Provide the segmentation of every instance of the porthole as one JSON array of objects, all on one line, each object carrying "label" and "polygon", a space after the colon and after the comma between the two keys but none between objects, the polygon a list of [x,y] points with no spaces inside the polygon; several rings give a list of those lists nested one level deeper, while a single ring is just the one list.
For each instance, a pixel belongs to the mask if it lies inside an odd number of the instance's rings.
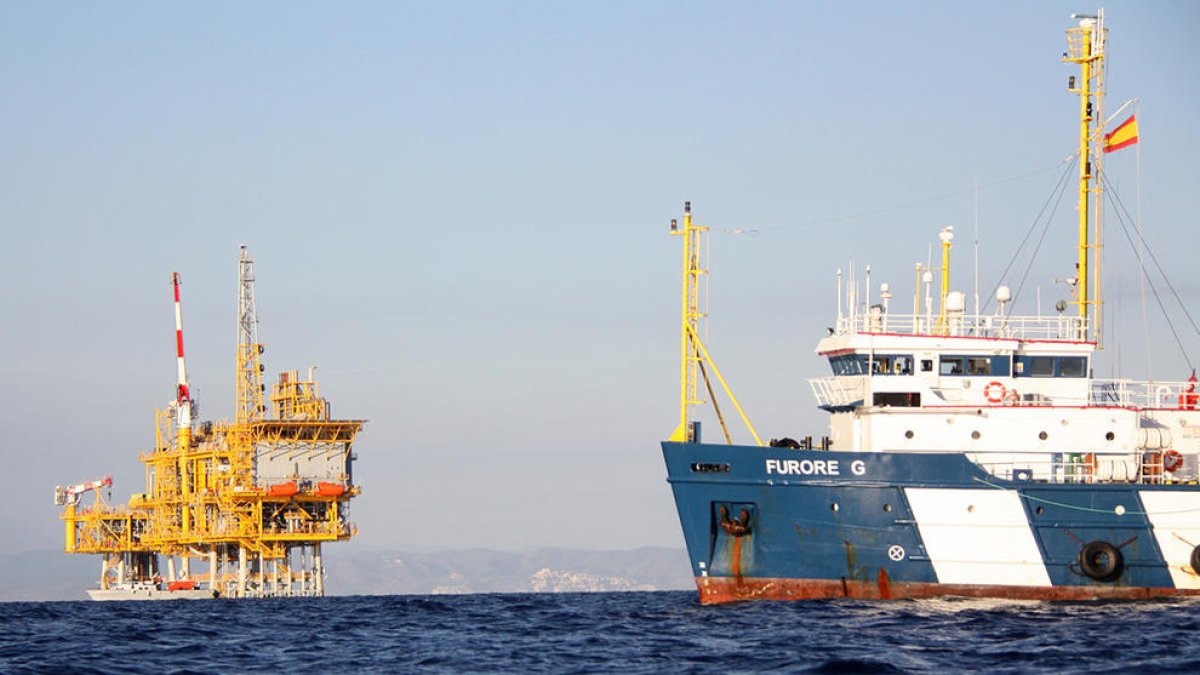
[{"label": "porthole", "polygon": [[886,512],[891,512],[892,510],[892,506],[889,502],[888,504],[884,504],[883,509]]},{"label": "porthole", "polygon": [[968,513],[974,513],[975,511],[975,506],[973,505],[968,505],[967,510]]},{"label": "porthole", "polygon": [[1035,508],[1035,513],[1038,515],[1042,515],[1044,512],[1044,508],[1041,506],[1039,506]]},{"label": "porthole", "polygon": [[1110,431],[1106,433],[1105,437],[1107,441],[1111,441],[1115,440],[1115,436],[1114,432]]},{"label": "porthole", "polygon": [[839,511],[840,507],[838,503],[834,503],[832,504],[831,505],[831,510],[835,512]]},{"label": "porthole", "polygon": [[914,432],[911,430],[906,430],[905,434],[904,435],[906,439],[912,439],[914,436]]},{"label": "porthole", "polygon": [[971,437],[972,439],[977,440],[981,437],[980,431],[976,430],[971,432]]},{"label": "porthole", "polygon": [[1045,441],[1043,440],[1047,440],[1048,436],[1047,432],[1043,431],[1039,433],[1039,439]]}]

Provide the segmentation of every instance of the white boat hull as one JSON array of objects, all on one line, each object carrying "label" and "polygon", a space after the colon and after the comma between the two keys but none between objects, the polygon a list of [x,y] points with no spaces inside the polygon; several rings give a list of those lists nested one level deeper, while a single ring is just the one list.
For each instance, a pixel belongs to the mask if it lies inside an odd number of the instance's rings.
[{"label": "white boat hull", "polygon": [[139,589],[89,589],[87,592],[91,599],[97,601],[134,601],[157,600],[192,600],[211,599],[219,597],[219,592],[207,589],[167,590],[141,588]]}]

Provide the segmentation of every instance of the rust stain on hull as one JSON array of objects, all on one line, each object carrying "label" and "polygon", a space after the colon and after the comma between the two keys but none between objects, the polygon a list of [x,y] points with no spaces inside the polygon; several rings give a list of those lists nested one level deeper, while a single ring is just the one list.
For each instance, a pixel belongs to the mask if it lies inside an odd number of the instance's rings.
[{"label": "rust stain on hull", "polygon": [[736,585],[740,587],[743,581],[741,566],[742,537],[735,537],[733,540],[733,547],[731,559],[731,566],[734,576]]},{"label": "rust stain on hull", "polygon": [[876,582],[845,579],[815,579],[696,577],[701,604],[716,604],[752,600],[788,600],[825,599],[845,597],[859,599],[910,599],[944,597],[992,598],[1024,600],[1077,601],[1102,600],[1137,600],[1191,596],[1200,596],[1200,589],[1100,586],[1020,586],[943,584],[923,582],[891,582],[885,571],[881,570]]},{"label": "rust stain on hull", "polygon": [[878,572],[877,583],[878,584],[879,596],[882,599],[892,599],[889,576],[885,570],[881,568]]}]

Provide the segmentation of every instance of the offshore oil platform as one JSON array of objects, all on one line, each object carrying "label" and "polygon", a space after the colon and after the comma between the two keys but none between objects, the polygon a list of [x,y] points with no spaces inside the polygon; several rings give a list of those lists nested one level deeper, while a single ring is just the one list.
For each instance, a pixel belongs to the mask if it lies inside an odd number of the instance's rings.
[{"label": "offshore oil platform", "polygon": [[297,371],[281,372],[268,397],[273,409],[268,416],[261,358],[265,348],[258,339],[253,263],[244,245],[240,251],[235,412],[233,421],[194,422],[199,409],[190,392],[184,355],[179,274],[172,274],[178,359],[175,399],[155,414],[155,447],[139,457],[145,465],[146,492],[132,495],[127,505],[111,505],[104,493],[112,487],[111,477],[55,489],[55,503],[63,507],[66,552],[102,555],[100,588],[87,591],[93,600],[142,600],[183,598],[317,596],[324,595],[323,543],[353,538],[358,532],[348,518],[349,501],[361,492],[353,480],[353,443],[366,420],[331,419],[329,402],[321,396],[312,367],[303,379]]}]

